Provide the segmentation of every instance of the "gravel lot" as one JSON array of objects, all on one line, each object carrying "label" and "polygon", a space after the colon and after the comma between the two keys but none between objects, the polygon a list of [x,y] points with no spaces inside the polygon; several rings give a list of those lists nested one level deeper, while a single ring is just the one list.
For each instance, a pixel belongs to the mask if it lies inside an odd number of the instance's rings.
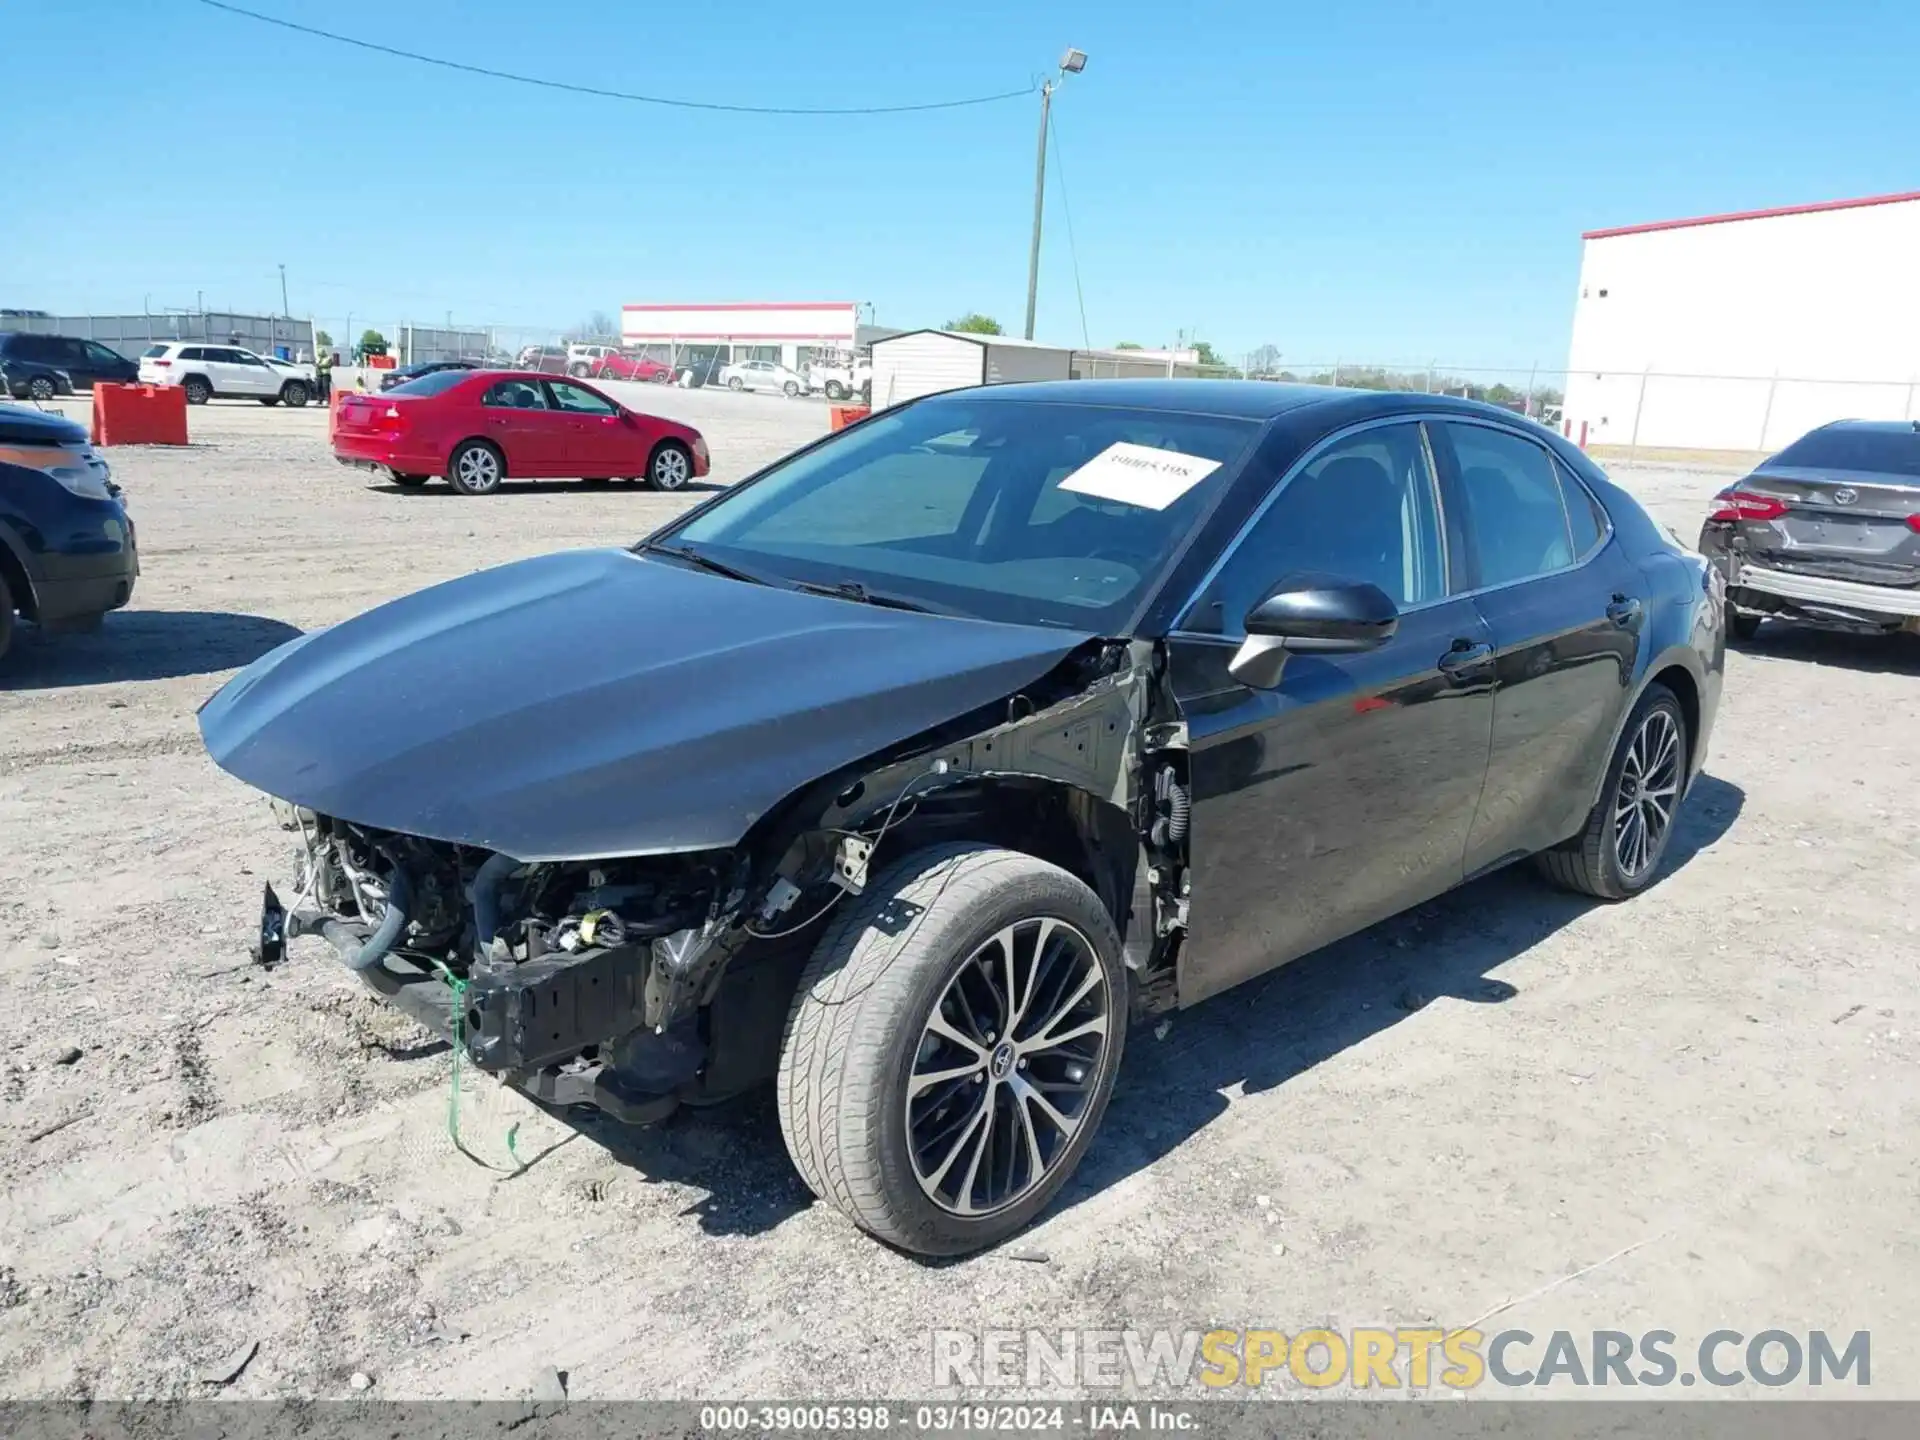
[{"label": "gravel lot", "polygon": [[[1709,772],[1690,800],[1666,878],[1635,904],[1599,908],[1503,873],[1135,1037],[1099,1142],[1063,1201],[1012,1253],[932,1266],[883,1250],[810,1199],[787,1163],[768,1095],[635,1134],[573,1130],[483,1079],[462,1094],[463,1155],[447,1136],[449,1058],[306,941],[271,975],[245,965],[262,880],[287,877],[290,848],[260,800],[204,758],[193,711],[234,669],[292,634],[439,579],[557,547],[629,540],[688,502],[628,487],[514,486],[483,500],[393,490],[329,459],[325,413],[221,403],[193,413],[194,447],[114,452],[140,527],[145,570],[134,603],[92,637],[26,638],[0,685],[0,993],[13,1022],[0,1046],[0,1368],[9,1397],[216,1394],[198,1379],[259,1344],[227,1395],[346,1395],[357,1371],[384,1397],[516,1397],[549,1364],[567,1372],[573,1397],[926,1395],[931,1328],[1466,1324],[1508,1302],[1495,1327],[1673,1329],[1685,1346],[1714,1328],[1872,1330],[1874,1395],[1920,1397],[1920,1247],[1914,1213],[1920,883],[1920,643],[1768,634],[1732,658]],[[824,406],[635,386],[636,398],[704,428],[723,483],[823,430]],[[1616,473],[1686,536],[1721,474],[1651,466]]]}]

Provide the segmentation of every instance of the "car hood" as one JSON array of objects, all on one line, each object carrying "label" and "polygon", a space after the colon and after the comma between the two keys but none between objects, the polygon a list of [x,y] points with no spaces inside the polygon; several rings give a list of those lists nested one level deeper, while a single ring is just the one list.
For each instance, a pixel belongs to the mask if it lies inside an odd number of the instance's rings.
[{"label": "car hood", "polygon": [[21,406],[0,404],[0,443],[39,446],[72,446],[87,443],[88,431],[78,424],[55,414]]},{"label": "car hood", "polygon": [[597,858],[732,846],[779,800],[820,776],[1034,683],[1091,635],[906,612],[717,577],[616,549],[559,553],[482,572],[413,594],[284,645],[238,674],[200,710],[201,733],[213,760],[234,776],[278,798],[355,823],[503,852],[524,861]]}]

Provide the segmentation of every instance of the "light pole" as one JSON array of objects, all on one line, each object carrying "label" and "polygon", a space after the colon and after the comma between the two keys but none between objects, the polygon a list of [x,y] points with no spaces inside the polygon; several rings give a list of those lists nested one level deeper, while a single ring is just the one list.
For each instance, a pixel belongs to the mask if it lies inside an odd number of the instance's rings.
[{"label": "light pole", "polygon": [[282,311],[283,317],[290,317],[290,311],[287,298],[286,277],[286,266],[282,263],[278,265],[282,293],[283,307]]},{"label": "light pole", "polygon": [[1087,60],[1086,53],[1069,47],[1061,59],[1058,76],[1048,78],[1042,85],[1042,102],[1037,152],[1034,209],[1030,250],[1024,337],[1030,341],[1034,335],[1038,269],[1041,245],[1046,160],[1048,144],[1051,96],[1059,81],[1067,74],[1077,74],[1084,70]]}]

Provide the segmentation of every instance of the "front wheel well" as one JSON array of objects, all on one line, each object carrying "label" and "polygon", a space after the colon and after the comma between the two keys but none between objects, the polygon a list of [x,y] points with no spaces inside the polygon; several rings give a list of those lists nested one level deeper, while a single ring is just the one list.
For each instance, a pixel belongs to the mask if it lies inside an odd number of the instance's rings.
[{"label": "front wheel well", "polygon": [[980,780],[939,790],[923,798],[889,829],[872,863],[888,863],[908,853],[951,841],[973,841],[1023,853],[1056,865],[1087,884],[1099,896],[1124,938],[1131,906],[1140,843],[1125,809],[1070,785],[1036,778],[1011,777]]},{"label": "front wheel well", "polygon": [[37,602],[34,589],[21,561],[8,544],[0,541],[0,575],[12,597],[12,604],[25,619],[37,620]]}]

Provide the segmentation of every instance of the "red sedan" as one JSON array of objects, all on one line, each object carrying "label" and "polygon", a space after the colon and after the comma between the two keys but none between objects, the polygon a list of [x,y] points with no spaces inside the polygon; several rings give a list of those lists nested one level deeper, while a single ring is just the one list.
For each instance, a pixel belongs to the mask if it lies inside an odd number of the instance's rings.
[{"label": "red sedan", "polygon": [[427,375],[379,395],[348,393],[338,398],[331,437],[335,458],[343,464],[389,471],[397,484],[411,489],[440,474],[461,494],[480,495],[496,489],[502,480],[568,477],[599,481],[621,478],[641,479],[657,490],[674,491],[709,472],[709,449],[698,431],[676,422],[627,409],[585,383],[530,372],[448,371]]},{"label": "red sedan", "polygon": [[671,380],[673,372],[670,366],[658,360],[644,356],[634,356],[616,352],[604,356],[595,372],[596,378],[643,382],[666,383]]}]

